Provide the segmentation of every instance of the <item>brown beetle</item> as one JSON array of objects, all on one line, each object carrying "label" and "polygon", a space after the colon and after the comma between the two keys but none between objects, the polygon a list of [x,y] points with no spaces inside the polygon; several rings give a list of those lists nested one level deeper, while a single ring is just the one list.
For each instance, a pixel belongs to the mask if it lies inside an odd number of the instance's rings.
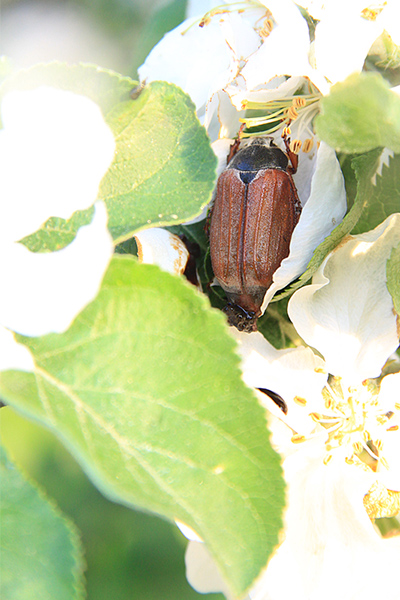
[{"label": "brown beetle", "polygon": [[285,139],[286,149],[293,166],[289,166],[288,156],[269,138],[254,138],[248,145],[238,151],[218,179],[216,194],[211,216],[210,231],[210,252],[214,275],[227,295],[228,303],[224,309],[228,317],[229,324],[242,331],[250,332],[257,330],[257,321],[265,293],[272,283],[272,276],[289,253],[290,241],[301,212],[301,206],[291,174],[296,171],[297,157],[289,149],[289,141]]}]

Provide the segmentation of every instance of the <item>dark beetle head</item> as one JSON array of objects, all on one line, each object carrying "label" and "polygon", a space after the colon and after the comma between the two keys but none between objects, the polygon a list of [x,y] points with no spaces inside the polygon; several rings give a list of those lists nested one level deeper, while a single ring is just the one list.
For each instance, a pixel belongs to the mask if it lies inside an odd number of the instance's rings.
[{"label": "dark beetle head", "polygon": [[240,177],[244,183],[250,183],[260,170],[271,169],[277,169],[286,171],[288,166],[288,159],[285,153],[279,147],[274,144],[272,138],[254,138],[250,143],[238,151],[229,163],[226,169],[234,169],[240,172]]},{"label": "dark beetle head", "polygon": [[256,324],[259,313],[256,317],[256,313],[251,311],[247,311],[238,305],[231,303],[227,303],[223,310],[227,316],[228,321],[229,325],[234,326],[240,331],[243,331],[249,333],[257,330]]}]

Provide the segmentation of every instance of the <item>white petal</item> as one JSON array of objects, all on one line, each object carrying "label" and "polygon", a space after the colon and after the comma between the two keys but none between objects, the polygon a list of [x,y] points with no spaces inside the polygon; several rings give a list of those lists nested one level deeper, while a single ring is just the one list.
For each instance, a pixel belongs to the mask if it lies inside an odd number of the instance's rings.
[{"label": "white petal", "polygon": [[327,465],[323,464],[321,457],[308,456],[306,448],[288,458],[284,463],[285,477],[289,483],[288,494],[288,507],[285,517],[285,527],[286,539],[271,560],[265,574],[249,595],[254,600],[280,600],[291,597],[301,600],[373,600],[379,598],[394,600],[398,599],[398,566],[400,562],[400,538],[382,539],[370,521],[363,506],[363,496],[369,489],[374,475],[335,459]]},{"label": "white petal", "polygon": [[366,57],[373,42],[382,33],[382,26],[378,20],[374,21],[365,19],[361,15],[361,10],[367,6],[363,0],[349,2],[348,0],[338,0],[327,5],[315,32],[315,44],[314,49],[317,69],[321,72],[333,83],[343,80],[352,73],[361,71]]},{"label": "white petal", "polygon": [[113,251],[112,240],[107,229],[107,215],[104,203],[97,203],[94,217],[91,224],[80,229],[74,241],[67,247],[59,251],[48,253],[33,253],[19,243],[3,244],[1,248],[0,276],[3,286],[3,292],[0,296],[0,322],[5,326],[24,335],[35,336],[66,330],[77,315],[96,296]]},{"label": "white petal", "polygon": [[187,262],[189,257],[189,253],[185,245],[179,237],[162,228],[151,228],[135,234],[135,238],[138,246],[138,257],[141,262],[149,264],[156,264],[162,269],[171,273],[181,275],[185,270]]},{"label": "white petal", "polygon": [[[312,178],[310,195],[302,211],[299,222],[293,233],[290,246],[290,253],[273,276],[273,283],[267,292],[262,305],[262,311],[264,311],[274,294],[303,273],[315,249],[333,230],[341,221],[346,211],[346,195],[343,176],[334,151],[324,143],[321,143],[318,151],[315,172]],[[307,157],[304,162],[307,166]]]},{"label": "white petal", "polygon": [[[258,332],[247,334],[231,328],[231,334],[239,344],[238,351],[242,359],[241,366],[245,383],[250,387],[268,389],[280,395],[288,407],[288,412],[285,416],[266,394],[258,394],[259,399],[269,410],[297,432],[306,434],[315,428],[315,424],[309,416],[310,412],[320,412],[323,408],[321,392],[327,381],[327,375],[324,371],[324,361],[313,353],[311,349],[303,347],[277,350]],[[297,398],[306,399],[306,406],[299,405]]]},{"label": "white petal", "polygon": [[205,104],[214,93],[225,86],[233,77],[236,71],[234,58],[222,31],[218,20],[214,19],[207,25],[203,27],[199,27],[197,18],[187,20],[165,36],[149,54],[145,62],[138,70],[141,81],[164,80],[176,84],[189,94],[199,110]]},{"label": "white petal", "polygon": [[313,284],[302,288],[293,295],[288,308],[290,317],[301,337],[311,346],[319,350],[325,358],[329,372],[343,377],[352,382],[360,382],[367,378],[378,377],[386,360],[398,346],[398,338],[396,328],[396,317],[393,311],[393,303],[386,286],[386,262],[392,250],[400,241],[400,213],[389,217],[374,230],[351,238],[331,253],[313,279]]},{"label": "white petal", "polygon": [[96,200],[99,185],[113,158],[115,147],[113,134],[105,122],[98,106],[89,98],[66,91],[45,87],[41,87],[31,91],[17,91],[8,93],[2,103],[2,115],[4,128],[0,134],[0,159],[2,166],[2,176],[0,180],[0,236],[3,242],[7,240],[16,241],[35,231],[52,215],[68,219],[76,210],[88,208]]},{"label": "white petal", "polygon": [[254,91],[247,90],[247,87],[240,87],[234,84],[227,86],[226,90],[229,94],[233,103],[239,111],[242,107],[244,101],[252,102],[265,103],[276,100],[281,100],[293,94],[298,90],[304,86],[305,78],[299,76],[293,77],[279,76],[272,79],[261,88]]},{"label": "white petal", "polygon": [[309,41],[308,27],[298,8],[290,0],[275,0],[264,3],[272,12],[276,24],[271,32],[262,45],[248,60],[246,66],[242,69],[241,74],[246,82],[246,88],[251,91],[261,85],[265,85],[276,76],[287,75],[308,75],[312,72],[308,61]]},{"label": "white petal", "polygon": [[227,598],[231,598],[228,589],[218,571],[216,564],[207,550],[205,544],[193,541],[189,541],[185,554],[186,574],[187,579],[191,586],[200,593],[209,593],[222,592]]},{"label": "white petal", "polygon": [[226,92],[221,90],[212,96],[206,107],[205,115],[203,123],[211,140],[214,141],[223,138],[231,138],[236,136],[240,127],[239,119],[245,115],[245,111],[239,110],[233,105],[229,96]]},{"label": "white petal", "polygon": [[34,361],[29,349],[25,346],[17,342],[16,341],[12,332],[0,326],[0,371],[12,369],[12,370],[33,371],[34,369]]}]

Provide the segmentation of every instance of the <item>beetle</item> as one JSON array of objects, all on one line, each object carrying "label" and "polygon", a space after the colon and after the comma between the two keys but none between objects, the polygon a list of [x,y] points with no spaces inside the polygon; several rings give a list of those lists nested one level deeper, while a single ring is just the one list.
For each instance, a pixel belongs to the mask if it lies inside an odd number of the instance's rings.
[{"label": "beetle", "polygon": [[297,155],[290,151],[289,140],[285,138],[286,153],[278,147],[270,137],[255,137],[249,144],[237,150],[218,179],[215,198],[211,213],[209,232],[211,262],[215,277],[225,292],[228,302],[223,310],[227,315],[229,324],[241,331],[249,332],[257,330],[257,320],[261,313],[260,309],[266,292],[272,283],[273,274],[288,255],[292,233],[300,217],[301,205],[292,176],[297,170]]}]

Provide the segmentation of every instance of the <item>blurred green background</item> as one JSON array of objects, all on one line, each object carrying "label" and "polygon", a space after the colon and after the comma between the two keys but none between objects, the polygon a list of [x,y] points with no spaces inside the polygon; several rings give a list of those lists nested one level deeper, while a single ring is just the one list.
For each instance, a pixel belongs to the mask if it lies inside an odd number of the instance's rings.
[{"label": "blurred green background", "polygon": [[0,53],[10,58],[13,67],[26,67],[36,63],[57,60],[73,63],[78,62],[93,63],[135,78],[137,66],[140,66],[151,49],[163,35],[184,20],[187,0],[1,0],[0,39]]},{"label": "blurred green background", "polygon": [[[153,516],[135,511],[107,500],[99,493],[64,447],[50,432],[18,415],[9,406],[0,410],[2,440],[12,459],[54,499],[65,514],[71,518],[80,530],[87,564],[86,575],[88,600],[193,600],[202,598],[186,583],[184,561],[186,541],[175,526]],[[184,18],[186,0],[140,0],[24,1],[2,0],[0,26],[0,53],[8,57],[12,68],[28,67],[33,64],[55,60],[92,63],[135,77],[137,68],[157,41]],[[221,595],[212,594],[206,597],[217,600]]]}]

